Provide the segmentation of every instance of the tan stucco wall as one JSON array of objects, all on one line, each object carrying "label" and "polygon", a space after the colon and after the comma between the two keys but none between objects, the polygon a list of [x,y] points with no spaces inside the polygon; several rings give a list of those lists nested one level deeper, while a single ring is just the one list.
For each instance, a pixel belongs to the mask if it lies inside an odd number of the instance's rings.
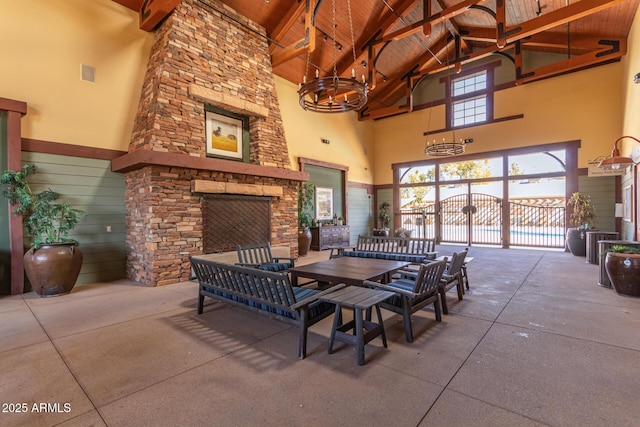
[{"label": "tan stucco wall", "polygon": [[[138,29],[138,14],[110,0],[0,0],[0,36],[3,40],[2,57],[4,66],[0,68],[0,97],[25,101],[30,108],[22,121],[24,137],[108,149],[127,150],[153,35]],[[586,167],[587,161],[609,153],[613,140],[623,134],[640,135],[640,86],[632,83],[633,74],[640,72],[640,46],[640,25],[637,16],[629,40],[628,52],[623,61],[498,92],[495,98],[496,117],[524,114],[524,119],[490,124],[456,132],[456,138],[473,138],[475,142],[467,148],[469,153],[572,140],[582,140],[578,166]],[[297,168],[297,157],[304,157],[349,166],[349,181],[380,184],[392,183],[390,164],[424,159],[425,131],[444,127],[444,108],[436,107],[430,117],[427,110],[376,121],[359,122],[355,113],[330,115],[306,112],[297,103],[297,86],[280,78],[275,78],[292,168]],[[91,84],[80,80],[80,63],[96,67],[97,83]],[[623,143],[623,151],[629,152],[637,145],[630,140]],[[320,139],[329,139],[331,144],[323,144]],[[434,135],[429,138],[441,139],[443,135]]]},{"label": "tan stucco wall", "polygon": [[[472,153],[575,140],[582,140],[582,147],[579,152],[579,167],[586,167],[589,160],[608,153],[610,144],[620,132],[622,127],[623,106],[621,100],[623,88],[623,66],[619,62],[500,91],[495,93],[495,118],[524,114],[524,118],[463,129],[455,132],[455,138],[474,138],[474,143],[467,146],[467,153]],[[445,106],[435,106],[432,113],[428,109],[377,121],[374,130],[375,157],[375,185],[392,183],[392,172],[389,164],[428,159],[424,154],[426,138],[423,133],[429,129],[441,129],[445,127]],[[440,141],[444,137],[451,141],[452,132],[428,136],[432,140]]]},{"label": "tan stucco wall", "polygon": [[[278,95],[292,167],[298,169],[298,157],[304,157],[326,162],[348,166],[349,181],[373,184],[373,158],[374,154],[373,139],[374,124],[370,121],[360,122],[355,112],[335,114],[318,113],[306,111],[299,104],[297,90],[297,86],[281,78],[276,78],[276,84]],[[330,144],[322,143],[321,139],[328,139]]]},{"label": "tan stucco wall", "polygon": [[[624,105],[623,130],[620,135],[630,135],[640,139],[640,83],[633,83],[633,76],[640,72],[640,7],[636,13],[633,24],[628,39],[628,51],[622,62],[624,67],[623,78],[622,82],[623,86],[623,101]],[[621,150],[624,155],[628,155],[632,150],[638,149],[639,145],[629,138],[623,140]]]},{"label": "tan stucco wall", "polygon": [[[2,65],[0,69],[0,97],[23,101],[28,104],[28,114],[22,118],[22,137],[108,149],[127,150],[153,35],[138,28],[138,14],[110,0],[0,0],[0,32]],[[96,83],[91,83],[80,80],[81,63],[96,68]]]}]

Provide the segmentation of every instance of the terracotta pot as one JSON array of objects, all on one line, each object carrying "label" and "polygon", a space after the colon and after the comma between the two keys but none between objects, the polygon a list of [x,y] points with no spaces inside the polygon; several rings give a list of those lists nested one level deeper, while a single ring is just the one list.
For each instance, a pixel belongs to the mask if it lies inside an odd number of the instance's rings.
[{"label": "terracotta pot", "polygon": [[640,254],[630,254],[616,253],[608,252],[605,258],[605,269],[616,292],[621,295],[640,297]]},{"label": "terracotta pot", "polygon": [[31,248],[24,256],[24,268],[33,290],[43,297],[63,295],[69,293],[73,288],[79,275],[83,260],[83,255],[80,249],[73,242],[68,244],[60,244],[44,245],[38,249]]},{"label": "terracotta pot", "polygon": [[304,256],[308,255],[310,249],[312,237],[310,229],[307,227],[302,227],[298,229],[298,256]]},{"label": "terracotta pot", "polygon": [[586,256],[586,230],[574,228],[568,228],[566,234],[566,244],[569,250],[573,255],[578,256]]}]

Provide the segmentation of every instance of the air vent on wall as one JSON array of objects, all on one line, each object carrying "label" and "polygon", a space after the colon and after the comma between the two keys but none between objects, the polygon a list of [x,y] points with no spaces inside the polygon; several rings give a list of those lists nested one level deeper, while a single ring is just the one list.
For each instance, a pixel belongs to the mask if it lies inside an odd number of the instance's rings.
[{"label": "air vent on wall", "polygon": [[89,66],[90,65],[81,64],[81,80],[93,83],[95,83],[95,71],[96,73],[95,67]]}]

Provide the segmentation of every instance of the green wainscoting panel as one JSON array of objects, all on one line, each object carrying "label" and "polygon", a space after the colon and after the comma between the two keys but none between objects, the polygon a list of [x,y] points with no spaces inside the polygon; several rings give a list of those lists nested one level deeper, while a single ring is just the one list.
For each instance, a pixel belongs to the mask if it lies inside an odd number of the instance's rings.
[{"label": "green wainscoting panel", "polygon": [[579,176],[578,186],[580,193],[589,194],[596,210],[595,227],[600,230],[605,231],[615,231],[615,218],[614,214],[615,204],[615,177],[611,176],[595,177]]},{"label": "green wainscoting panel", "polygon": [[36,164],[38,171],[30,181],[33,191],[39,191],[48,187],[61,194],[62,200],[77,208],[84,210],[87,214],[80,222],[71,237],[77,240],[84,255],[83,266],[77,284],[101,282],[124,278],[126,257],[125,250],[125,182],[124,175],[110,171],[110,161],[41,153],[23,152],[23,164]]},{"label": "green wainscoting panel", "polygon": [[348,203],[348,224],[350,227],[350,244],[356,244],[359,235],[372,235],[374,217],[373,200],[373,196],[368,194],[366,189],[362,188],[350,187],[347,189]]}]

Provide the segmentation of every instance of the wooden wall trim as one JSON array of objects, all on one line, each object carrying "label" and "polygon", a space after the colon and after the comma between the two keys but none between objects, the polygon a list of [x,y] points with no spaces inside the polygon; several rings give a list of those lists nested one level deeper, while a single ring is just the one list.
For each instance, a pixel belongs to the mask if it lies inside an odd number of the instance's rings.
[{"label": "wooden wall trim", "polygon": [[561,149],[580,148],[581,144],[581,140],[574,140],[572,141],[568,141],[555,143],[527,146],[501,150],[491,151],[455,156],[455,158],[449,157],[441,159],[426,158],[421,160],[391,164],[392,168],[415,167],[425,165],[440,163],[449,162],[453,159],[456,161],[466,161],[487,158],[485,157],[500,156],[505,154],[514,155],[533,153],[543,151],[552,151]]},{"label": "wooden wall trim", "polygon": [[220,159],[199,157],[195,157],[184,154],[160,152],[149,150],[138,150],[119,157],[112,160],[112,171],[123,173],[149,166],[163,166],[231,173],[287,180],[300,181],[308,181],[309,177],[308,173],[273,167],[245,163]]},{"label": "wooden wall trim", "polygon": [[23,151],[62,155],[87,158],[105,160],[112,160],[128,153],[124,151],[113,150],[62,143],[39,140],[26,138],[22,138],[22,149]]},{"label": "wooden wall trim", "polygon": [[305,164],[340,170],[344,171],[348,171],[350,167],[343,165],[337,164],[303,157],[299,157],[298,162],[302,171]]},{"label": "wooden wall trim", "polygon": [[22,114],[20,115],[25,115],[27,112],[27,103],[22,101],[14,100],[0,97],[0,110],[4,110],[8,112],[16,112]]},{"label": "wooden wall trim", "polygon": [[373,194],[375,190],[375,186],[372,184],[368,184],[356,182],[348,182],[346,187],[353,188],[361,188],[366,190],[368,195],[369,194]]},{"label": "wooden wall trim", "polygon": [[[22,294],[24,291],[24,275],[23,258],[24,254],[23,227],[22,216],[13,215],[11,206],[7,203],[9,211],[9,219],[11,278],[11,295]],[[22,158],[21,157],[21,120],[23,113],[20,111],[8,111],[7,122],[7,165],[8,169],[17,171],[21,169]]]}]

